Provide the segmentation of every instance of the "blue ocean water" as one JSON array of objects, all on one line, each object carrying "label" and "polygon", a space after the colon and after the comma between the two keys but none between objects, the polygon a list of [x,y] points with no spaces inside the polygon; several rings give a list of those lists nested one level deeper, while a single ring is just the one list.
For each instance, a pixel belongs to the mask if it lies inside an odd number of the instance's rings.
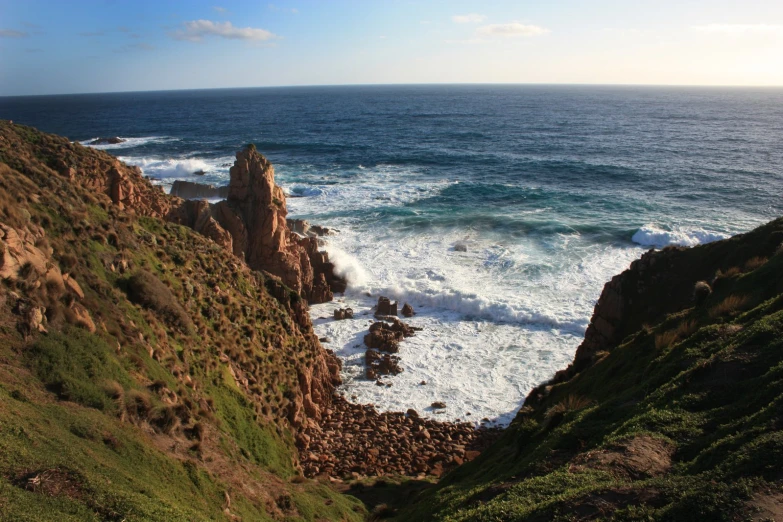
[{"label": "blue ocean water", "polygon": [[176,178],[225,184],[235,151],[251,141],[275,164],[277,180],[290,195],[289,214],[338,229],[326,245],[351,284],[342,300],[358,310],[367,310],[380,293],[409,302],[420,312],[412,321],[425,329],[404,344],[400,355],[405,372],[383,388],[361,378],[361,338],[367,319],[335,323],[327,319],[334,304],[312,308],[317,330],[346,361],[344,393],[387,410],[414,407],[425,413],[433,400],[445,400],[449,406],[440,418],[508,421],[528,390],[570,362],[604,282],[647,249],[672,244],[694,245],[748,230],[783,213],[783,89],[467,85],[463,86],[372,86],[241,89],[0,98],[0,116],[84,142],[96,137],[120,136],[129,140],[119,145],[100,147],[143,169],[157,183],[168,185]]}]

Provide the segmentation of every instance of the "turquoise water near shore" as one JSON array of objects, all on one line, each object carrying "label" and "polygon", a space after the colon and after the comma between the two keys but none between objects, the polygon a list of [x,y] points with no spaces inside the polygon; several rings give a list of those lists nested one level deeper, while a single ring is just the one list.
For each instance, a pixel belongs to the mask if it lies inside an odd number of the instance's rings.
[{"label": "turquoise water near shore", "polygon": [[[343,394],[385,409],[415,408],[437,418],[509,421],[528,390],[571,361],[603,284],[646,250],[671,244],[694,245],[742,232],[783,213],[783,89],[749,89],[476,85],[279,88],[12,98],[0,98],[0,116],[86,142],[98,136],[121,136],[127,142],[100,147],[140,167],[159,184],[169,185],[176,179],[225,184],[235,151],[251,141],[274,162],[278,182],[287,190],[289,214],[337,229],[326,246],[351,285],[341,300],[360,312],[355,321],[333,322],[330,318],[334,303],[312,307],[316,330],[345,361]],[[411,303],[418,313],[412,322],[425,330],[403,343],[400,355],[404,372],[381,387],[362,378],[363,336],[371,316],[362,316],[381,294]],[[448,409],[437,414],[428,407],[435,400],[447,402]]]}]

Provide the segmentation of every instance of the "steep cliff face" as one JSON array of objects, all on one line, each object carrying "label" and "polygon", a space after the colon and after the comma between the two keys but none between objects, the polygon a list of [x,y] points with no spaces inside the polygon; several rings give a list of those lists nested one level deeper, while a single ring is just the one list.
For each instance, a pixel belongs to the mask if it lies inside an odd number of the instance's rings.
[{"label": "steep cliff face", "polygon": [[[303,519],[358,520],[363,512],[356,502],[302,477],[294,441],[304,428],[317,422],[339,379],[339,361],[321,346],[311,329],[305,300],[276,276],[252,269],[230,251],[234,239],[212,216],[212,209],[203,202],[184,202],[153,187],[136,169],[126,167],[107,154],[25,127],[0,121],[0,406],[0,512],[12,519],[59,520],[102,520]],[[203,235],[171,222],[189,210]]]},{"label": "steep cliff face", "polygon": [[665,315],[693,305],[694,299],[694,286],[697,281],[712,282],[718,273],[727,273],[754,258],[770,258],[783,240],[783,228],[777,220],[747,234],[692,249],[680,247],[668,247],[660,251],[650,251],[632,263],[629,269],[614,277],[605,286],[597,303],[583,342],[578,348],[573,366],[577,371],[586,365],[596,353],[617,346],[624,338],[640,329],[643,324],[656,324]]}]

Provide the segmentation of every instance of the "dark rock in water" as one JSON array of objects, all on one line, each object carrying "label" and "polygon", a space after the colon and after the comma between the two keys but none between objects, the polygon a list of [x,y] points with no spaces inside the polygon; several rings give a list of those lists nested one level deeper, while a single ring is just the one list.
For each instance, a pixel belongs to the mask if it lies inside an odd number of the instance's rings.
[{"label": "dark rock in water", "polygon": [[369,380],[375,380],[381,375],[397,375],[403,371],[399,366],[399,357],[388,354],[381,354],[376,350],[370,349],[365,352],[365,362],[367,366],[366,375]]},{"label": "dark rock in water", "polygon": [[444,402],[438,401],[437,402],[433,402],[431,406],[434,409],[444,409],[446,408],[446,404]]},{"label": "dark rock in water", "polygon": [[454,251],[461,252],[467,252],[467,245],[466,245],[463,243],[458,243],[454,245]]},{"label": "dark rock in water", "polygon": [[287,219],[287,224],[290,230],[304,236],[315,237],[325,236],[331,234],[332,230],[326,227],[315,225],[311,225],[307,220],[301,219]]},{"label": "dark rock in water", "polygon": [[384,296],[380,296],[378,302],[375,314],[377,316],[397,316],[397,302],[391,302],[389,298]]},{"label": "dark rock in water", "polygon": [[404,317],[411,317],[416,314],[413,308],[410,304],[406,303],[405,303],[403,307],[401,312]]},{"label": "dark rock in water", "polygon": [[97,145],[118,144],[122,143],[128,140],[117,137],[110,137],[108,138],[98,138],[90,142],[89,141],[89,145]]},{"label": "dark rock in water", "polygon": [[200,176],[202,176],[206,174],[205,171],[200,169],[194,172],[193,171],[193,175]]},{"label": "dark rock in water", "polygon": [[385,352],[392,353],[397,353],[399,350],[399,342],[403,337],[401,333],[388,330],[375,330],[365,335],[364,340],[365,345],[369,348],[376,348]]},{"label": "dark rock in water", "polygon": [[419,414],[418,413],[415,409],[410,408],[406,411],[406,415],[409,417],[414,418],[419,418]]},{"label": "dark rock in water", "polygon": [[302,235],[307,236],[310,229],[310,224],[307,220],[301,219],[287,219],[287,224],[290,230],[294,232]]},{"label": "dark rock in water", "polygon": [[328,235],[333,234],[333,230],[329,228],[318,225],[311,225],[310,230],[310,232],[314,233],[317,236],[324,236]]},{"label": "dark rock in water", "polygon": [[329,261],[329,257],[327,252],[318,250],[319,246],[317,238],[313,237],[305,237],[298,240],[299,244],[304,247],[315,275],[313,290],[313,294],[324,293],[329,299],[318,300],[314,300],[310,302],[323,302],[331,300],[333,292],[344,293],[347,287],[347,281],[342,277],[335,273],[335,265]]},{"label": "dark rock in water", "polygon": [[188,181],[176,180],[172,186],[170,194],[185,199],[194,199],[227,198],[229,190],[229,186],[218,187],[208,184],[202,184]]},{"label": "dark rock in water", "polygon": [[351,307],[344,309],[338,309],[334,310],[334,320],[353,319],[353,311]]},{"label": "dark rock in water", "polygon": [[388,320],[392,321],[391,325],[381,321],[373,323],[369,328],[369,332],[364,338],[364,342],[366,346],[390,353],[395,353],[399,351],[399,342],[404,338],[414,335],[414,331],[411,327],[394,317],[389,317]]}]

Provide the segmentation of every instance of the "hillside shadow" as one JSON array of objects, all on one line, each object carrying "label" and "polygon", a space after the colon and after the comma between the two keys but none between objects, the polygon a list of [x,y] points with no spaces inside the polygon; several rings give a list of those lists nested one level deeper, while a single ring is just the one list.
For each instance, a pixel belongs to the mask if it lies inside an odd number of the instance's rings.
[{"label": "hillside shadow", "polygon": [[435,486],[436,482],[405,477],[378,477],[341,485],[337,489],[342,493],[353,496],[362,501],[369,513],[368,520],[372,521],[379,520],[388,520],[394,518],[400,509],[411,504],[425,491]]}]

